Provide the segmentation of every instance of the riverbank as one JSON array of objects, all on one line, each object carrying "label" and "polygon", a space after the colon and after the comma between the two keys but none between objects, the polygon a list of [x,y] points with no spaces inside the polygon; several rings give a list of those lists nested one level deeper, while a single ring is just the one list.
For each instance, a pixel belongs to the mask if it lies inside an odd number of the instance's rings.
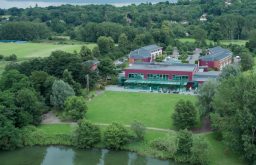
[{"label": "riverbank", "polygon": [[[23,141],[26,146],[44,146],[55,145],[74,146],[72,140],[76,126],[72,124],[50,124],[46,125],[42,125],[38,127],[30,127],[25,136],[23,135]],[[172,138],[176,136],[176,132],[174,131],[167,132],[152,130],[147,130],[145,136],[145,140],[138,142],[134,142],[124,146],[123,150],[128,151],[135,152],[139,154],[139,155],[152,157],[160,159],[170,159],[170,153],[163,151],[159,151],[151,146],[152,141],[156,140],[162,138],[160,139]],[[213,133],[205,133],[203,134],[198,134],[195,136],[203,136],[208,143],[209,149],[209,157],[210,165],[230,164],[235,165],[242,165],[246,163],[239,159],[237,155],[236,155],[226,148],[222,142],[216,140]],[[100,149],[105,147],[103,143],[100,143],[95,147]],[[103,134],[106,127],[101,125],[100,129]]]}]

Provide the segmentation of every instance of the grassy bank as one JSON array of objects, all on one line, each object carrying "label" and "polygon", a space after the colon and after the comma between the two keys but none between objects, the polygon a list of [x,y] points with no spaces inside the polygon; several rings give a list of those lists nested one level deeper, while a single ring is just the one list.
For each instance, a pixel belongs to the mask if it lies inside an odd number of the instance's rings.
[{"label": "grassy bank", "polygon": [[85,118],[95,123],[105,123],[109,124],[113,122],[118,122],[124,124],[131,124],[135,120],[142,122],[146,127],[167,128],[173,128],[172,124],[172,120],[171,116],[174,111],[174,108],[177,102],[181,99],[185,100],[189,100],[195,102],[196,98],[194,96],[182,95],[159,94],[145,93],[140,93],[118,92],[106,92],[99,96],[98,96],[88,103],[88,111]]},{"label": "grassy bank", "polygon": [[[36,138],[33,145],[72,145],[72,136],[75,129],[75,125],[61,124],[54,124],[52,125],[42,125],[34,130],[34,133],[30,133],[30,138]],[[198,134],[195,136],[203,136],[208,143],[209,149],[209,157],[210,165],[221,165],[225,164],[240,165],[246,164],[241,160],[240,160],[238,156],[233,153],[224,146],[222,142],[216,140],[211,132],[207,134]],[[173,137],[177,136],[175,131],[168,133],[165,132],[148,130],[145,135],[145,140],[140,142],[135,142],[125,146],[123,149],[136,152],[143,155],[160,158],[167,158],[168,153],[160,152],[162,151],[157,151],[150,146],[150,145],[153,140],[161,138]],[[104,146],[101,142],[97,147],[104,148]],[[105,127],[100,127],[102,133],[104,131]]]}]

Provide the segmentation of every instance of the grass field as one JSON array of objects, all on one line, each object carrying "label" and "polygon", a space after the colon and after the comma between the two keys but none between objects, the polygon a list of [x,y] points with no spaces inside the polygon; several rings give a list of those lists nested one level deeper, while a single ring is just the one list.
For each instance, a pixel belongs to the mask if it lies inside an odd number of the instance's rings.
[{"label": "grass field", "polygon": [[[248,42],[248,40],[221,40],[220,43],[224,45],[234,44],[242,46],[245,46],[246,42]],[[193,38],[180,38],[179,41],[184,43],[185,42],[195,42],[195,39]],[[214,42],[210,40],[206,40],[206,41],[208,44],[213,43],[214,43]]]},{"label": "grass field", "polygon": [[[18,58],[18,60],[24,60],[37,57],[46,57],[50,55],[52,51],[60,50],[68,52],[80,51],[82,45],[81,44],[69,45],[63,44],[43,43],[26,43],[22,44],[10,43],[0,43],[0,54],[7,56],[12,54],[16,54]],[[96,45],[94,44],[88,44],[86,45],[90,48],[92,48]]]},{"label": "grass field", "polygon": [[[0,43],[0,55],[8,56],[12,54],[16,54],[17,56],[17,60],[20,61],[28,60],[29,59],[39,57],[45,57],[50,56],[50,54],[54,51],[60,50],[72,53],[72,52],[77,51],[79,52],[83,44],[65,44],[45,43],[26,43],[22,44],[12,43]],[[5,61],[4,61],[0,61],[0,75],[2,74],[4,67],[9,63]],[[96,44],[84,44],[86,45],[90,48],[92,49],[95,45]]]},{"label": "grass field", "polygon": [[105,93],[92,99],[88,104],[88,111],[86,115],[86,118],[91,121],[97,123],[106,123],[119,122],[123,124],[131,124],[135,119],[143,123],[148,127],[165,128],[173,128],[172,123],[171,114],[173,113],[175,105],[180,99],[189,100],[195,103],[196,98],[192,96],[178,95],[161,94],[143,93],[137,93],[115,92],[105,92]]}]

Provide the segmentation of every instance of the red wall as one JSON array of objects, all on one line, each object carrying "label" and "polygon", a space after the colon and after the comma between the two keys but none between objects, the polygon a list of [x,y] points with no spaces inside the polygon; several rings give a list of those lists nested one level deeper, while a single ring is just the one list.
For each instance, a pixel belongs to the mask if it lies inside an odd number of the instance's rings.
[{"label": "red wall", "polygon": [[194,72],[190,72],[176,71],[166,71],[150,70],[139,70],[131,69],[127,69],[123,70],[125,71],[125,77],[128,78],[129,73],[139,73],[144,74],[144,78],[147,79],[147,75],[150,74],[164,74],[168,75],[169,79],[171,80],[173,75],[187,75],[189,77],[189,81],[192,81],[192,78],[196,71],[197,73],[198,69],[197,67]]},{"label": "red wall", "polygon": [[151,58],[139,59],[137,59],[129,58],[129,63],[140,62],[147,62],[147,63],[151,62]]}]

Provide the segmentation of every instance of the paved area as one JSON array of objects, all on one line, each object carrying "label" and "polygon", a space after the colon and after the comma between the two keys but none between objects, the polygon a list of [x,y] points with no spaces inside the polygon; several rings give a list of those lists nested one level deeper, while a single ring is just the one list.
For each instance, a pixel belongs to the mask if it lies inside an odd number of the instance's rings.
[{"label": "paved area", "polygon": [[188,60],[189,62],[189,64],[195,64],[195,61],[198,61],[200,56],[200,54],[202,51],[202,49],[196,48],[193,53],[193,55],[188,56],[187,62]]},{"label": "paved area", "polygon": [[[173,93],[166,93],[155,91],[152,92],[148,90],[136,89],[127,89],[121,86],[113,85],[108,85],[110,86],[106,86],[105,89],[107,91],[125,92],[131,92],[146,93],[154,93],[169,94],[175,94]],[[176,94],[191,95],[197,95],[193,92],[195,91],[181,91],[178,93],[174,93]]]},{"label": "paved area", "polygon": [[61,120],[51,111],[46,114],[44,114],[42,118],[44,118],[42,120],[42,124],[56,124],[61,123]]}]

